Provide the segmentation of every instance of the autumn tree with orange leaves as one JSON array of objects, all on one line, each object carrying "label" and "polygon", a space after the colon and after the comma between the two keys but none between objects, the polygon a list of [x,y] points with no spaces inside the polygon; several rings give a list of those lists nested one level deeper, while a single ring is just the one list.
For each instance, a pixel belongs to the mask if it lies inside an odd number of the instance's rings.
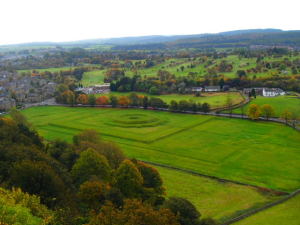
[{"label": "autumn tree with orange leaves", "polygon": [[81,94],[76,98],[78,99],[76,99],[78,104],[87,104],[88,102],[88,96],[85,94]]},{"label": "autumn tree with orange leaves", "polygon": [[130,99],[126,96],[120,96],[118,100],[118,104],[121,106],[128,106],[130,103]]},{"label": "autumn tree with orange leaves", "polygon": [[180,225],[176,216],[168,209],[164,208],[156,210],[150,205],[146,204],[139,200],[135,200],[128,199],[124,202],[123,211],[115,207],[110,203],[107,203],[101,210],[99,214],[94,216],[88,225],[130,225],[128,224],[137,225]]},{"label": "autumn tree with orange leaves", "polygon": [[96,101],[96,105],[108,105],[109,103],[109,98],[106,96],[101,96],[97,98]]}]

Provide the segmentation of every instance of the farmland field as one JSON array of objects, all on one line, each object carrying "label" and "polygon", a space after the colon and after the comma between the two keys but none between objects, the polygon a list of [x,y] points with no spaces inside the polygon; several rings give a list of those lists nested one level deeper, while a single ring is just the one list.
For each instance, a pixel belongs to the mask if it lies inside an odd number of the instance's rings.
[{"label": "farmland field", "polygon": [[[160,63],[150,68],[146,68],[138,69],[137,73],[142,76],[155,76],[158,70],[164,70],[168,71],[176,76],[186,76],[190,73],[196,73],[197,76],[202,77],[207,73],[208,69],[213,67],[220,63],[222,60],[226,60],[228,63],[232,64],[233,68],[231,72],[226,72],[222,73],[225,77],[232,78],[237,77],[237,70],[247,70],[256,67],[256,57],[250,58],[239,57],[236,55],[230,55],[225,58],[219,59],[208,59],[211,61],[211,65],[207,65],[207,62],[200,62],[199,59],[192,60],[184,59],[171,58],[162,63]],[[246,76],[251,77],[255,76],[258,77],[272,76],[271,75],[279,73],[276,69],[271,69],[267,72],[254,73],[250,73]],[[278,58],[266,57],[265,60],[271,62],[283,60],[283,58]],[[127,76],[132,76],[135,74],[133,71],[127,70],[126,73]],[[292,60],[298,59],[298,57],[291,56],[287,59]],[[287,75],[292,75],[291,70],[287,70]],[[193,67],[189,66],[193,63]],[[180,67],[184,67],[183,71]]]},{"label": "farmland field", "polygon": [[268,209],[261,212],[234,224],[235,225],[282,225],[286,224],[291,225],[299,225],[300,223],[299,215],[300,209],[300,195],[297,196],[281,204]]},{"label": "farmland field", "polygon": [[[183,95],[181,94],[176,94],[156,95],[152,95],[145,93],[141,93],[137,92],[138,95],[142,95],[150,97],[157,97],[169,104],[172,100],[174,100],[178,102],[182,100],[192,101],[198,103],[205,103],[203,102],[209,103],[212,108],[215,108],[225,106],[227,98],[230,97],[232,100],[234,105],[242,102],[244,99],[242,95],[238,92],[224,92],[206,93],[202,93],[202,97],[195,97],[194,95],[188,94]],[[106,95],[112,95],[121,96],[128,95],[132,92],[113,92],[109,94]]]},{"label": "farmland field", "polygon": [[212,217],[218,221],[222,221],[231,216],[237,211],[247,209],[254,206],[260,205],[276,198],[259,192],[255,188],[229,183],[225,183],[210,179],[170,169],[160,167],[156,167],[161,175],[163,179],[167,192],[167,196],[176,196],[188,199],[194,204],[204,217]]},{"label": "farmland field", "polygon": [[105,70],[97,70],[93,71],[89,71],[84,73],[82,78],[81,82],[83,86],[89,86],[97,84],[101,84],[104,83],[104,78]]},{"label": "farmland field", "polygon": [[147,161],[164,164],[186,169],[205,174],[261,186],[286,191],[291,191],[300,187],[300,134],[293,129],[280,124],[265,122],[255,122],[246,120],[222,118],[209,116],[190,115],[156,111],[132,109],[72,108],[68,107],[36,107],[23,110],[25,114],[36,127],[42,136],[48,139],[62,138],[70,141],[73,135],[87,128],[97,130],[105,140],[117,142],[128,156]]},{"label": "farmland field", "polygon": [[77,68],[75,67],[56,67],[54,68],[37,69],[33,69],[23,70],[18,70],[19,73],[26,72],[30,72],[34,70],[40,72],[48,71],[53,73],[54,72],[65,71]]},{"label": "farmland field", "polygon": [[[261,106],[265,104],[269,104],[270,105],[274,108],[276,118],[277,117],[279,117],[284,110],[287,110],[294,113],[299,117],[300,115],[300,98],[298,98],[294,96],[283,96],[271,97],[267,97],[257,96],[257,98],[252,100],[249,105],[247,104],[244,110],[246,112],[250,104],[256,104]],[[241,109],[236,109],[232,112],[237,113],[241,113]]]}]

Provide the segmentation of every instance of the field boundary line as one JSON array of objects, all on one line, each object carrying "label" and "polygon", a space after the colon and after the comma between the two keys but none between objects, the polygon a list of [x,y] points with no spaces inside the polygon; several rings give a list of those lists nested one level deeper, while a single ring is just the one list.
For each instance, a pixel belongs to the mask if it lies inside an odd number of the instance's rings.
[{"label": "field boundary line", "polygon": [[[142,160],[138,160],[140,161],[151,165],[165,168],[170,169],[176,170],[181,172],[188,173],[194,175],[211,179],[221,182],[226,183],[231,183],[244,186],[255,188],[259,190],[266,189],[271,192],[277,193],[281,195],[289,195],[290,193],[279,190],[271,189],[272,188],[267,188],[256,185],[245,183],[238,181],[221,178],[215,176],[204,174],[186,169],[176,167],[168,165],[152,162]],[[300,193],[300,190],[299,191]]]},{"label": "field boundary line", "polygon": [[176,134],[189,130],[195,127],[199,126],[212,120],[216,118],[210,118],[204,121],[202,121],[196,124],[191,125],[187,127],[181,129],[172,133],[164,135],[165,136],[161,136],[155,139],[148,142],[146,143],[152,143],[159,140],[166,138],[167,138]]},{"label": "field boundary line", "polygon": [[[284,192],[272,189],[268,189],[272,191],[279,192],[286,195],[282,198],[278,200],[268,203],[267,203],[263,206],[255,209],[251,209],[245,213],[244,213],[229,220],[220,224],[221,225],[230,225],[256,214],[265,210],[281,204],[295,197],[300,194],[300,188],[295,191],[291,193]],[[250,187],[258,189],[263,188],[263,187],[258,186],[244,183],[236,181],[220,178],[213,176],[207,175],[192,171],[175,167],[167,165],[145,161],[143,160],[138,160],[144,162],[151,165],[169,169],[175,170],[186,173],[215,180],[220,182],[229,183]]]},{"label": "field boundary line", "polygon": [[289,194],[289,195],[282,198],[273,202],[267,204],[259,208],[250,210],[247,212],[239,216],[233,218],[225,222],[220,224],[221,225],[228,225],[233,224],[237,222],[247,218],[263,211],[281,204],[295,197],[300,194],[300,189],[299,189],[295,191]]}]

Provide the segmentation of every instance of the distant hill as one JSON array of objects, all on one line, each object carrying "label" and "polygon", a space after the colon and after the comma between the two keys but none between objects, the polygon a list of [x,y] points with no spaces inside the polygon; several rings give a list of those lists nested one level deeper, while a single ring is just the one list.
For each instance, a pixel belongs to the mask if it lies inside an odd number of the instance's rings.
[{"label": "distant hill", "polygon": [[29,43],[5,46],[1,46],[0,48],[9,47],[43,47],[41,46],[49,47],[53,46],[68,47],[89,47],[97,45],[108,45],[114,47],[111,49],[120,50],[149,49],[185,48],[216,48],[239,47],[245,47],[261,45],[262,46],[278,46],[295,47],[300,48],[300,31],[297,30],[293,31],[283,31],[279,29],[250,29],[248,30],[240,30],[230,31],[213,34],[203,34],[181,35],[173,35],[169,36],[157,35],[147,36],[127,37],[85,40],[69,42],[63,42],[57,43],[51,42]]},{"label": "distant hill", "polygon": [[244,30],[224,32],[215,34],[208,34],[196,37],[183,37],[173,41],[164,42],[157,45],[150,44],[132,45],[127,46],[123,45],[116,46],[112,49],[126,50],[133,49],[150,49],[159,48],[157,49],[168,48],[217,48],[240,47],[249,47],[253,46],[270,47],[274,46],[287,47],[300,48],[300,31],[285,31],[274,29],[256,29],[254,30]]}]

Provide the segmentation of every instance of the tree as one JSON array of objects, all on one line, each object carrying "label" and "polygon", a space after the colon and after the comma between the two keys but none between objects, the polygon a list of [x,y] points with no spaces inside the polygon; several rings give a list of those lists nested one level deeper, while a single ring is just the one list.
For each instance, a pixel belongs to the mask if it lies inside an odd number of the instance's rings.
[{"label": "tree", "polygon": [[254,88],[251,90],[250,98],[251,97],[257,98],[256,97],[256,92]]},{"label": "tree", "polygon": [[245,112],[245,105],[243,104],[240,109],[241,111],[242,118],[244,118]]},{"label": "tree", "polygon": [[77,98],[77,100],[76,98],[77,103],[82,104],[84,105],[88,103],[88,96],[85,94],[80,94]]},{"label": "tree", "polygon": [[166,200],[163,206],[166,208],[170,209],[175,215],[179,216],[179,221],[181,225],[195,225],[199,224],[199,219],[201,215],[193,204],[187,200],[183,198],[173,197],[169,198],[171,199]]},{"label": "tree", "polygon": [[149,90],[149,94],[154,95],[158,95],[159,93],[158,88],[154,86],[152,86]]},{"label": "tree", "polygon": [[9,113],[11,117],[16,123],[16,124],[21,125],[23,125],[27,127],[30,127],[31,125],[28,121],[26,117],[18,110],[14,108],[12,108]]},{"label": "tree", "polygon": [[170,103],[169,108],[170,110],[175,111],[178,109],[178,103],[174,100],[173,99]]},{"label": "tree", "polygon": [[238,77],[241,78],[246,77],[247,74],[246,73],[244,70],[238,70],[237,73]]},{"label": "tree", "polygon": [[89,148],[91,148],[98,152],[100,154],[104,156],[105,156],[108,161],[111,168],[116,169],[118,168],[125,158],[125,157],[122,151],[121,150],[115,143],[101,141],[97,143],[86,142],[82,143],[81,141],[79,148],[80,151],[83,151]]},{"label": "tree", "polygon": [[143,101],[143,105],[144,109],[147,109],[148,107],[148,97],[146,96],[144,96]]},{"label": "tree", "polygon": [[137,162],[137,166],[143,178],[143,185],[144,187],[153,189],[156,194],[160,195],[164,194],[163,182],[158,171],[154,168],[142,162]]},{"label": "tree", "polygon": [[99,181],[87,181],[80,185],[78,196],[79,200],[84,203],[88,209],[94,209],[94,210],[98,209],[103,205],[105,201],[105,197],[109,190],[109,185]]},{"label": "tree", "polygon": [[38,161],[33,162],[33,161],[26,160],[16,163],[11,170],[10,184],[16,187],[20,187],[22,190],[31,194],[35,194],[40,196],[43,203],[51,207],[55,205],[57,201],[64,199],[64,195],[66,188],[62,180],[56,173],[46,162]]},{"label": "tree", "polygon": [[88,104],[92,106],[94,106],[96,103],[96,99],[95,95],[89,95],[88,98]]},{"label": "tree", "polygon": [[[222,91],[225,83],[224,78],[221,78],[219,81],[219,85],[221,89]],[[196,92],[199,93],[201,92]]]},{"label": "tree", "polygon": [[274,109],[271,105],[267,104],[264,104],[261,108],[261,112],[262,116],[263,116],[268,120],[275,115]]},{"label": "tree", "polygon": [[290,111],[286,110],[284,110],[281,115],[280,118],[286,121],[285,122],[287,125],[289,121],[292,117],[292,113]]},{"label": "tree", "polygon": [[115,177],[116,181],[116,182],[115,186],[120,189],[121,193],[127,198],[133,198],[140,197],[141,195],[143,180],[143,178],[141,174],[135,165],[129,160],[124,160],[121,164],[119,168],[117,169]]},{"label": "tree", "polygon": [[80,184],[93,178],[96,179],[103,181],[109,181],[111,176],[110,171],[111,173],[110,168],[106,158],[92,149],[88,149],[80,153],[80,157],[79,158],[74,165],[71,171],[72,176],[76,184],[80,185]]},{"label": "tree", "polygon": [[292,127],[295,128],[296,126],[297,120],[299,119],[296,113],[292,113],[291,118],[292,123]]},{"label": "tree", "polygon": [[[7,190],[0,187],[0,214],[1,220],[0,225],[11,224],[20,224],[24,225],[43,224],[49,224],[50,221],[52,221],[53,212],[48,209],[45,205],[41,204],[40,197],[23,192],[20,188],[14,188],[11,190]],[[36,218],[31,218],[30,214]]]},{"label": "tree", "polygon": [[96,104],[99,105],[108,105],[109,103],[109,98],[106,96],[101,96],[96,99]]},{"label": "tree", "polygon": [[126,96],[120,96],[118,100],[118,104],[121,106],[125,106],[125,107],[129,105],[130,103],[130,99]]},{"label": "tree", "polygon": [[229,111],[231,117],[232,114],[233,106],[233,101],[232,97],[228,94],[226,100],[226,106]]},{"label": "tree", "polygon": [[118,103],[118,98],[116,96],[112,95],[110,97],[110,102],[112,106],[112,107],[116,107]]},{"label": "tree", "polygon": [[251,104],[249,107],[248,112],[248,117],[253,120],[255,120],[259,119],[259,118],[261,114],[261,110],[259,106],[255,104]]},{"label": "tree", "polygon": [[210,112],[210,105],[207,103],[203,103],[201,108],[204,113],[206,113]]},{"label": "tree", "polygon": [[87,129],[78,134],[73,136],[73,141],[74,145],[78,145],[77,146],[83,143],[83,142],[98,143],[100,142],[100,137],[97,131],[91,129]]},{"label": "tree", "polygon": [[140,100],[139,96],[135,93],[131,93],[128,97],[130,101],[130,105],[135,106],[139,106],[140,104]]},{"label": "tree", "polygon": [[107,202],[107,204],[101,208],[101,212],[93,217],[88,225],[179,225],[176,216],[168,209],[164,208],[156,210],[149,205],[142,202],[138,200],[133,200],[127,199],[125,202],[122,210],[118,208],[113,206],[111,203]]},{"label": "tree", "polygon": [[67,90],[63,92],[62,95],[62,103],[72,105],[72,107],[75,103],[75,95],[73,91]]},{"label": "tree", "polygon": [[47,149],[47,153],[54,158],[60,162],[64,165],[70,170],[74,164],[77,158],[77,155],[72,146],[65,141],[57,140],[55,140],[48,145]]},{"label": "tree", "polygon": [[116,80],[117,80],[124,77],[125,76],[125,72],[120,68],[120,66],[121,65],[116,64],[112,65],[112,68],[107,71],[105,75],[105,82],[110,82]]},{"label": "tree", "polygon": [[162,99],[155,97],[151,97],[149,103],[149,105],[155,108],[163,108],[167,107],[167,105]]}]

